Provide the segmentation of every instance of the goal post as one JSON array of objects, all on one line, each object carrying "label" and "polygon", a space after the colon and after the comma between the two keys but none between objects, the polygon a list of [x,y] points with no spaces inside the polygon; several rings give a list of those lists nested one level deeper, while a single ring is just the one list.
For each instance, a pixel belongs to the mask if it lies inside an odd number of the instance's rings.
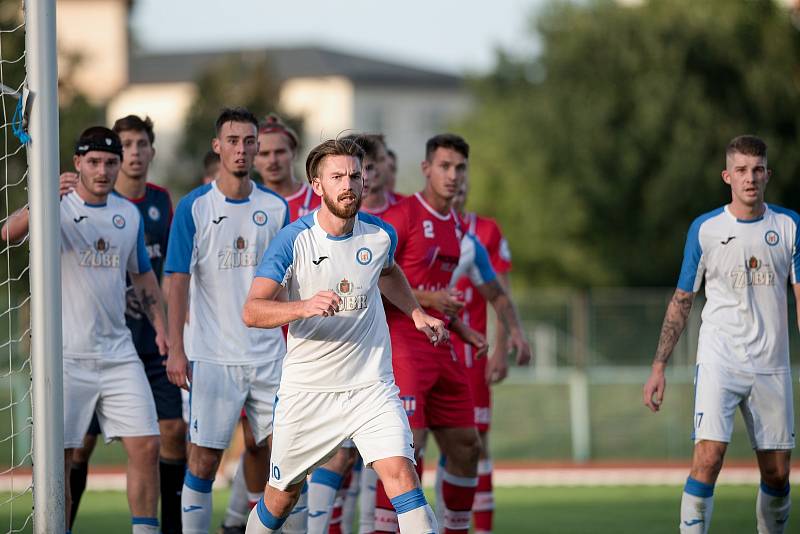
[{"label": "goal post", "polygon": [[61,310],[59,189],[58,86],[56,40],[56,0],[25,0],[26,50],[27,87],[30,93],[26,114],[29,139],[27,147],[30,219],[31,360],[32,382],[34,534],[64,532],[64,483],[63,408]]}]

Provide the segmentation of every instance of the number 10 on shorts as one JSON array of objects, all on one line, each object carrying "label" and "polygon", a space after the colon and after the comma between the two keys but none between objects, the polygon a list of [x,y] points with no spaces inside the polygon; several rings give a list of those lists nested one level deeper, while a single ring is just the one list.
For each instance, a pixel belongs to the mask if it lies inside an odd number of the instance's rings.
[{"label": "number 10 on shorts", "polygon": [[281,473],[279,468],[276,464],[270,463],[270,469],[272,478],[276,480],[277,481],[279,481],[281,477]]}]

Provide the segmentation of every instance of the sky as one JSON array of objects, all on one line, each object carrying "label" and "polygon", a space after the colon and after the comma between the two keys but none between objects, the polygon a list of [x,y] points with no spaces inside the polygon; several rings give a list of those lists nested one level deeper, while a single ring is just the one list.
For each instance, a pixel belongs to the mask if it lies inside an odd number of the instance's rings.
[{"label": "sky", "polygon": [[175,50],[208,50],[268,46],[326,45],[344,51],[455,73],[479,73],[489,71],[494,64],[495,50],[499,47],[516,54],[535,54],[536,46],[528,31],[531,14],[547,0],[494,0],[490,2],[470,0],[302,0],[277,2],[270,0],[135,0],[132,16],[132,27],[136,43],[144,50],[160,51]]}]

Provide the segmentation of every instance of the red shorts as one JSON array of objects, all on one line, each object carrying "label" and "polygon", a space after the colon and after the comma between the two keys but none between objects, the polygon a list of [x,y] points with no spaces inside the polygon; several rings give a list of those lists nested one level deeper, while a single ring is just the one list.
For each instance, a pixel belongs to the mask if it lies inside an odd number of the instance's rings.
[{"label": "red shorts", "polygon": [[[458,337],[452,341],[460,362],[466,367],[472,394],[474,410],[474,422],[479,432],[488,432],[491,421],[491,393],[489,385],[487,384],[485,376],[488,360],[486,356],[480,359],[475,359],[471,356],[474,352],[471,347],[465,347],[465,344]],[[466,353],[465,348],[468,349],[469,354]]]},{"label": "red shorts", "polygon": [[454,356],[450,345],[434,347],[426,342],[424,338],[409,340],[407,335],[392,335],[392,361],[395,378],[411,428],[466,427],[474,427],[473,403],[466,369]]}]

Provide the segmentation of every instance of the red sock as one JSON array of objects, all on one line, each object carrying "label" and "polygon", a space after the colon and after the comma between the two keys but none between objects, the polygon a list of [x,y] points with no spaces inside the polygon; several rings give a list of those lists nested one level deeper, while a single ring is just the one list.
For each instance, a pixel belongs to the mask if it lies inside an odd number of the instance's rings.
[{"label": "red sock", "polygon": [[446,471],[443,473],[442,492],[445,507],[444,534],[462,534],[469,530],[471,511],[476,491],[477,478],[455,476]]},{"label": "red sock", "polygon": [[488,459],[479,461],[478,472],[478,483],[473,504],[473,516],[474,530],[475,534],[491,534],[493,526],[494,501],[493,496],[492,473],[492,464],[491,460]]},{"label": "red sock", "polygon": [[395,533],[399,532],[399,526],[396,512],[387,495],[382,483],[379,479],[376,485],[376,499],[375,516],[374,533],[380,532]]},{"label": "red sock", "polygon": [[343,508],[344,498],[348,490],[352,480],[352,471],[349,471],[346,475],[339,490],[338,490],[330,518],[328,534],[341,534],[342,508]]}]

